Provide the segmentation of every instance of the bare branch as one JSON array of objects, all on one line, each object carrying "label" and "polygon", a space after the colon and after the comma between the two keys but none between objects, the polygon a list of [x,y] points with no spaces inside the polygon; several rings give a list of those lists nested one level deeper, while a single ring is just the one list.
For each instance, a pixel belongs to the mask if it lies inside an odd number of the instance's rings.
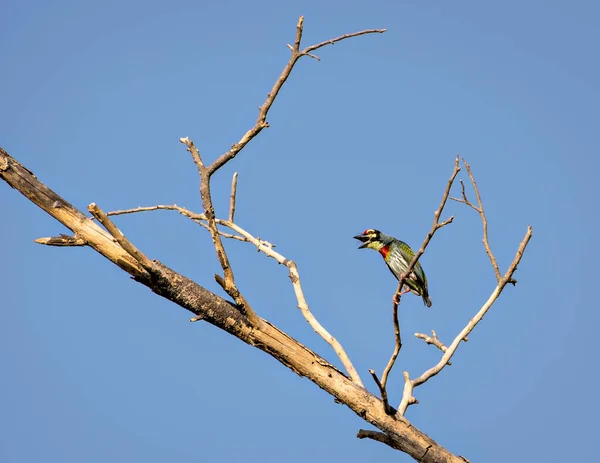
[{"label": "bare branch", "polygon": [[231,188],[230,203],[229,217],[229,221],[232,222],[234,221],[234,217],[236,205],[236,200],[237,184],[238,174],[236,171],[233,175]]},{"label": "bare branch", "polygon": [[396,298],[401,295],[403,285],[409,277],[418,261],[424,252],[437,230],[453,222],[453,216],[441,223],[439,221],[449,196],[450,190],[457,175],[461,169],[459,165],[459,157],[456,155],[453,171],[447,185],[442,197],[439,208],[435,211],[433,224],[429,232],[423,242],[420,248],[414,256],[407,269],[400,277],[396,293]]},{"label": "bare branch", "polygon": [[303,30],[303,23],[304,19],[301,15],[297,23],[295,40],[293,46],[288,45],[292,53],[290,59],[272,88],[268,94],[266,99],[259,109],[259,114],[255,125],[243,135],[239,142],[235,144],[226,152],[219,157],[208,167],[209,175],[210,176],[233,158],[255,137],[265,128],[270,126],[266,120],[268,113],[276,98],[279,92],[288,78],[297,61],[303,56],[309,56],[318,60],[317,56],[311,54],[311,52],[327,45],[336,43],[345,39],[367,34],[382,33],[387,29],[371,29],[344,35],[308,47],[300,51],[300,46]]},{"label": "bare branch", "polygon": [[439,349],[443,352],[446,352],[447,348],[439,339],[436,334],[435,330],[432,330],[432,336],[429,336],[422,333],[415,333],[414,336],[420,339],[423,339],[427,344],[432,345],[433,345]]},{"label": "bare branch", "polygon": [[195,146],[193,141],[187,137],[180,138],[180,142],[186,145],[188,150],[192,155],[198,169],[200,176],[200,195],[204,209],[204,213],[207,223],[207,228],[211,235],[217,256],[224,273],[224,279],[217,278],[217,281],[228,295],[233,298],[241,312],[246,316],[252,325],[259,329],[262,324],[262,320],[255,312],[236,286],[234,275],[215,220],[215,216],[210,187],[210,181],[211,173],[210,169],[204,166],[198,150]]},{"label": "bare branch", "polygon": [[187,146],[187,151],[190,152],[200,174],[205,167],[198,149],[194,144],[194,142],[187,137],[183,137],[178,140]]},{"label": "bare branch", "polygon": [[[505,286],[510,282],[515,271],[532,236],[532,227],[529,226],[524,238],[520,244],[515,256],[509,268],[500,281],[488,299],[483,305],[478,312],[468,323],[455,338],[438,363],[433,367],[426,371],[419,377],[411,381],[412,387],[416,387],[424,383],[437,374],[448,364],[461,342],[465,341],[470,333],[481,320],[501,294]],[[397,414],[403,416],[407,407],[404,395],[398,410]]]},{"label": "bare branch", "polygon": [[406,410],[410,405],[418,403],[418,401],[412,396],[414,386],[413,382],[410,380],[409,373],[406,371],[403,373],[405,382],[402,400],[400,404],[398,409],[397,416],[403,416]]},{"label": "bare branch", "polygon": [[[258,239],[231,221],[216,218],[215,223],[234,230],[239,235],[232,235],[219,231],[222,236],[236,239],[254,244],[259,251],[289,268],[290,276],[301,312],[314,330],[330,345],[338,356],[353,381],[360,386],[364,387],[360,377],[342,346],[316,319],[310,311],[305,299],[300,282],[299,272],[295,263],[273,250],[273,245],[263,240]],[[174,210],[192,219],[204,227],[209,227],[200,220],[206,220],[206,215],[198,214],[178,206],[160,205],[158,206],[141,207],[110,212],[106,215],[117,215],[160,210]],[[216,280],[222,287],[226,287],[226,281],[215,275]]]},{"label": "bare branch", "polygon": [[217,223],[231,229],[240,235],[256,246],[259,251],[272,258],[289,269],[289,276],[292,283],[300,311],[304,317],[316,333],[324,339],[334,350],[353,382],[362,387],[364,387],[359,375],[339,341],[328,332],[318,321],[311,312],[304,296],[300,280],[299,272],[295,262],[286,258],[282,255],[274,250],[272,246],[266,244],[243,229],[236,224],[232,222],[220,219],[216,219]]},{"label": "bare branch", "polygon": [[301,54],[307,55],[311,52],[328,45],[333,45],[338,42],[346,39],[355,37],[367,34],[380,33],[385,33],[388,29],[370,29],[348,34],[345,34],[329,40],[307,47],[302,50]]},{"label": "bare branch", "polygon": [[387,415],[394,416],[396,412],[389,404],[389,399],[388,399],[386,387],[380,381],[378,377],[373,369],[369,369],[369,372],[380,391],[381,396],[385,412]]},{"label": "bare branch", "polygon": [[389,375],[394,365],[402,346],[398,312],[399,304],[399,300],[394,297],[393,304],[393,319],[395,342],[394,350],[383,372],[382,377],[381,384],[378,384],[382,395],[382,399],[386,412],[392,410],[388,403],[386,387]]},{"label": "bare branch", "polygon": [[[467,336],[482,319],[502,292],[506,284],[516,282],[512,277],[522,257],[524,251],[532,235],[532,229],[530,225],[519,247],[514,259],[506,273],[502,276],[499,271],[498,265],[489,245],[487,227],[487,221],[478,188],[470,167],[466,160],[461,159],[467,171],[476,195],[478,205],[476,206],[470,202],[466,194],[464,184],[461,180],[461,193],[462,199],[456,198],[450,198],[455,201],[463,203],[477,211],[480,215],[483,226],[483,238],[484,246],[497,277],[498,285],[478,312],[455,338],[449,347],[444,346],[437,338],[435,331],[432,331],[433,337],[431,338],[425,335],[418,333],[414,335],[424,340],[429,344],[433,344],[445,353],[438,363],[414,380],[410,381],[410,385],[405,385],[405,391],[396,416],[403,416],[408,406],[411,405],[412,389],[424,383],[437,374],[447,365],[451,365],[450,360],[456,351],[460,343],[468,340]],[[454,176],[458,173],[458,157],[457,155]]]},{"label": "bare branch", "polygon": [[206,217],[202,214],[198,214],[191,211],[185,208],[175,205],[159,205],[126,209],[113,211],[106,213],[107,216],[113,216],[143,212],[146,212],[158,210],[169,210],[178,211],[182,215],[186,216],[195,221],[206,220]]},{"label": "bare branch", "polygon": [[[497,261],[493,254],[489,244],[488,231],[488,224],[485,212],[483,206],[479,190],[470,166],[463,157],[462,161],[466,169],[474,189],[478,206],[476,206],[469,201],[466,194],[464,184],[461,179],[461,189],[462,199],[454,198],[450,198],[453,200],[467,205],[479,213],[481,218],[483,229],[483,243],[491,264],[494,270],[497,281],[500,282],[502,275],[501,275]],[[512,284],[517,282],[511,279]]]},{"label": "bare branch", "polygon": [[[459,161],[459,157],[456,155],[453,171],[447,185],[442,197],[439,208],[435,211],[433,225],[420,248],[413,258],[408,267],[399,280],[396,292],[393,298],[393,318],[395,338],[395,347],[382,376],[381,384],[385,390],[387,384],[387,380],[402,347],[398,314],[401,294],[403,294],[403,287],[406,281],[412,272],[418,260],[424,252],[429,243],[437,230],[449,224],[453,221],[453,216],[440,223],[439,220],[449,196],[449,193],[456,176],[460,170]],[[387,398],[387,391],[385,395]]]},{"label": "bare branch", "polygon": [[[206,221],[206,216],[203,214],[197,214],[185,208],[174,205],[158,205],[154,206],[142,207],[106,212],[107,217],[108,216],[130,214],[142,212],[146,212],[160,210],[168,210],[177,211],[181,214],[191,219],[199,225],[208,230],[210,230],[208,224],[202,221]],[[248,242],[248,240],[241,236],[228,233],[218,230],[219,235],[225,238],[233,239],[244,242]]]},{"label": "bare branch", "polygon": [[144,269],[149,270],[153,269],[153,265],[151,261],[129,241],[110,219],[108,217],[95,203],[91,203],[88,207],[89,212],[101,223],[125,251],[135,259]]},{"label": "bare branch", "polygon": [[84,239],[76,236],[72,236],[61,234],[60,236],[52,237],[48,237],[38,238],[33,241],[37,243],[50,246],[84,246],[87,244]]},{"label": "bare branch", "polygon": [[360,429],[358,432],[356,437],[359,439],[364,439],[366,438],[371,439],[389,446],[397,450],[403,450],[395,441],[386,434],[381,432],[376,431],[366,430]]}]

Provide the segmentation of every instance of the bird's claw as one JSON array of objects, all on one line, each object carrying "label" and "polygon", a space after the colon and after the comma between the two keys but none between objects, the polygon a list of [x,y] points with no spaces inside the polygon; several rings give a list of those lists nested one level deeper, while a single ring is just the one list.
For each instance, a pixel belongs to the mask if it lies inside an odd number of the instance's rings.
[{"label": "bird's claw", "polygon": [[400,301],[401,296],[409,292],[410,292],[410,288],[404,288],[399,292],[395,293],[393,297],[392,298],[393,303],[397,305],[401,302]]}]

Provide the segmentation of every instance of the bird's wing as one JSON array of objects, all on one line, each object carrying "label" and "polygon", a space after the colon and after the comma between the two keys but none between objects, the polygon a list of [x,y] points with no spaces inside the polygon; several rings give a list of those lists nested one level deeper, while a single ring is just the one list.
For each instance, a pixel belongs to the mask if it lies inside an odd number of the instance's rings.
[{"label": "bird's wing", "polygon": [[[400,242],[399,250],[406,263],[404,270],[404,272],[414,257],[415,253],[407,244],[399,240]],[[415,266],[413,271],[417,278],[422,284],[427,285],[427,280],[424,272],[420,263],[418,261]]]}]

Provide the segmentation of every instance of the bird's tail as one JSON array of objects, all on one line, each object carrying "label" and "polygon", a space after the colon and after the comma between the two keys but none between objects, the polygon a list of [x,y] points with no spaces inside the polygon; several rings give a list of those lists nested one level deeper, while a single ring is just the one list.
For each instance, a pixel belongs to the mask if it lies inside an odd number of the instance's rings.
[{"label": "bird's tail", "polygon": [[428,307],[428,308],[432,306],[432,302],[428,294],[426,293],[425,292],[422,296],[424,304]]}]

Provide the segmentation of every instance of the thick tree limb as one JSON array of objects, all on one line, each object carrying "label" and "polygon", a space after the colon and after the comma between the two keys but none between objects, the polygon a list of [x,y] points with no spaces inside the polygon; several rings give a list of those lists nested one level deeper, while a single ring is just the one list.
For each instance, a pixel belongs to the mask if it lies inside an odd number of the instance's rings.
[{"label": "thick tree limb", "polygon": [[149,287],[152,291],[192,312],[195,317],[199,317],[270,355],[299,375],[306,377],[388,436],[393,447],[410,455],[415,459],[424,463],[462,463],[462,459],[442,447],[403,418],[395,418],[386,414],[380,400],[339,372],[333,365],[263,319],[261,329],[257,330],[234,305],[160,263],[153,260],[152,276],[105,231],[94,222],[36,179],[34,175],[6,153],[4,149],[0,148],[0,177],[87,242],[89,246],[130,274],[139,282]]}]

